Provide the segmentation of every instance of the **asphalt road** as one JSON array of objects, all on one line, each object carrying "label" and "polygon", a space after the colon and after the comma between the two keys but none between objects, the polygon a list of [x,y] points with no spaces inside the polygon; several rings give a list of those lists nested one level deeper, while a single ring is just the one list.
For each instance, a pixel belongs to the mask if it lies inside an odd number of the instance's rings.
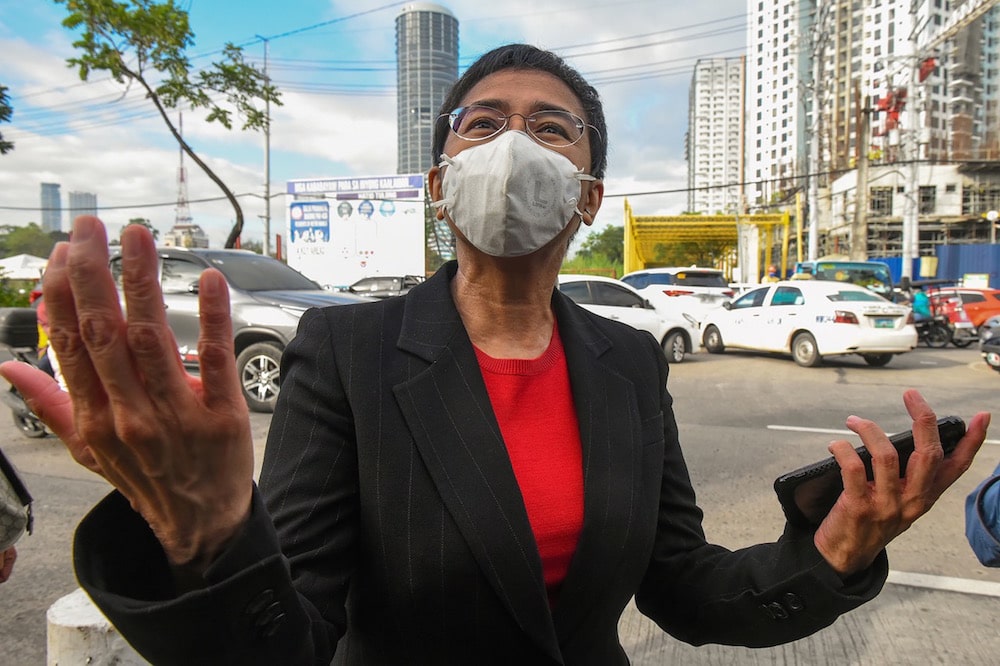
[{"label": "asphalt road", "polygon": [[[979,410],[996,411],[1000,374],[990,371],[974,349],[918,350],[895,358],[886,368],[869,368],[860,358],[846,357],[809,370],[785,358],[734,352],[721,355],[697,354],[672,367],[670,380],[682,441],[699,500],[706,513],[705,528],[710,539],[733,549],[779,536],[783,519],[770,485],[778,474],[827,456],[826,443],[844,433],[844,418],[852,413],[874,419],[892,433],[909,427],[900,394],[908,387],[921,389],[940,415],[954,414],[967,418]],[[718,646],[692,648],[669,638],[636,613],[628,611],[621,622],[623,640],[635,664],[677,663],[692,664],[992,664],[1000,648],[994,620],[1000,616],[1000,570],[983,569],[971,554],[963,535],[963,504],[965,496],[1000,460],[1000,426],[994,426],[989,442],[971,469],[919,523],[889,546],[893,581],[878,599],[811,638],[764,651]],[[0,600],[5,611],[0,630],[0,663],[21,666],[45,665],[45,612],[53,602],[76,588],[71,565],[71,533],[82,515],[109,490],[107,484],[74,464],[56,439],[28,440],[19,434],[5,415],[0,413],[0,443],[19,468],[36,498],[36,533],[18,544],[20,554],[12,579],[0,587]],[[269,422],[267,415],[252,415],[258,465]],[[977,593],[954,592],[956,583]]]}]

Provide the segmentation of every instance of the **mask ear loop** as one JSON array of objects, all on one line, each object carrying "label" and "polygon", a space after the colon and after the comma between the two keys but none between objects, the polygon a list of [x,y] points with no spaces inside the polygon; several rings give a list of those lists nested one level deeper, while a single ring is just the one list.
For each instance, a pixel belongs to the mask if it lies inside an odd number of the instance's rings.
[{"label": "mask ear loop", "polygon": [[[454,201],[454,196],[450,197],[443,197],[439,200],[430,202],[430,206],[437,211],[444,213],[448,212],[448,208]],[[439,169],[443,172],[444,168],[452,168],[457,169],[461,167],[452,158],[443,153],[441,161],[438,165]],[[443,216],[439,216],[439,219],[444,219]],[[442,173],[442,179],[444,177]]]}]

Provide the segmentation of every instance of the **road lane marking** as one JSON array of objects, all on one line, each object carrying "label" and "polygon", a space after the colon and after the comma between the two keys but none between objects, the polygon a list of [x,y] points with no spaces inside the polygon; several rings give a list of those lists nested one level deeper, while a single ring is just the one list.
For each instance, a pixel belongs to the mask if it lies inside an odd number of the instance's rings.
[{"label": "road lane marking", "polygon": [[[857,435],[854,432],[846,429],[831,429],[784,425],[770,424],[765,427],[770,430],[801,432],[840,435],[848,437]],[[984,444],[1000,445],[1000,439],[985,439]]]},{"label": "road lane marking", "polygon": [[924,574],[889,570],[887,582],[892,584],[927,589],[995,597],[1000,597],[1000,583],[995,582]]}]

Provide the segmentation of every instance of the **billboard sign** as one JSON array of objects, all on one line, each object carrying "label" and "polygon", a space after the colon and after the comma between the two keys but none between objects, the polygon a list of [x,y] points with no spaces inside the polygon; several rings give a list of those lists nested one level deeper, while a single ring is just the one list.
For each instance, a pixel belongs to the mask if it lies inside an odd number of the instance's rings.
[{"label": "billboard sign", "polygon": [[364,277],[380,275],[423,275],[425,250],[424,225],[424,174],[405,174],[359,178],[302,179],[287,182],[287,192],[290,196],[287,213],[288,264],[321,284],[343,288]]}]

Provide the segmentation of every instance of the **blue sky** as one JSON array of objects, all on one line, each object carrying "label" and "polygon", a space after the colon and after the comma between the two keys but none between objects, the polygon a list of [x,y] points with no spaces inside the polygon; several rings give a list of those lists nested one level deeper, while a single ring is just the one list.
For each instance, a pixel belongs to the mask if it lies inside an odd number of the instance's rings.
[{"label": "blue sky", "polygon": [[[594,83],[604,98],[611,145],[605,202],[594,227],[622,223],[624,194],[637,215],[672,214],[684,210],[686,194],[640,194],[685,188],[684,135],[687,128],[688,86],[696,59],[739,55],[745,42],[746,0],[720,0],[698,3],[663,0],[604,2],[552,0],[542,3],[521,0],[499,3],[458,0],[438,3],[452,11],[460,23],[460,71],[479,54],[505,42],[522,41],[557,51]],[[0,130],[17,148],[0,159],[0,224],[39,222],[39,183],[60,182],[65,202],[69,191],[93,192],[113,234],[131,217],[148,217],[161,232],[173,225],[179,150],[152,106],[136,92],[104,79],[83,83],[64,61],[73,55],[72,34],[61,26],[66,7],[47,0],[0,0],[0,83],[9,87],[15,115]],[[394,20],[405,3],[367,2],[228,0],[177,0],[189,12],[196,43],[187,51],[195,65],[212,61],[227,41],[244,47],[248,58],[262,63],[267,37],[271,76],[283,94],[284,107],[274,108],[270,147],[271,193],[283,192],[289,179],[392,174],[396,168]],[[246,221],[244,238],[258,239],[263,235],[264,137],[202,123],[197,111],[184,113],[184,136],[241,198]],[[234,218],[227,203],[214,201],[221,193],[190,160],[186,160],[192,217],[209,232],[213,245],[221,246]],[[286,200],[275,195],[271,205],[272,232],[282,231]]]}]

